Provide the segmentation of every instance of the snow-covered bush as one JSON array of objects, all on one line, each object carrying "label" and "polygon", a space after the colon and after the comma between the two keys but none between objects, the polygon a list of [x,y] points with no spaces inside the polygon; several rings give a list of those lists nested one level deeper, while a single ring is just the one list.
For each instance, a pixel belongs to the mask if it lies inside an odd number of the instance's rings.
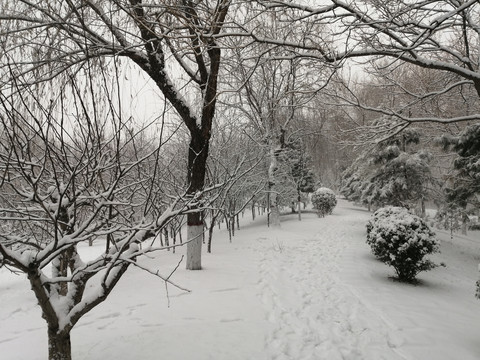
[{"label": "snow-covered bush", "polygon": [[330,188],[321,187],[315,191],[312,195],[311,199],[313,207],[317,212],[319,216],[323,217],[328,214],[331,214],[337,203],[336,195]]},{"label": "snow-covered bush", "polygon": [[407,209],[400,207],[389,207],[378,209],[373,215],[373,217],[367,224],[367,242],[371,247],[373,254],[380,260],[386,264],[394,268],[400,281],[410,282],[414,281],[416,276],[419,272],[433,269],[436,265],[431,261],[425,258],[426,255],[433,253],[438,252],[439,246],[434,233],[423,220],[419,217],[410,213]]}]

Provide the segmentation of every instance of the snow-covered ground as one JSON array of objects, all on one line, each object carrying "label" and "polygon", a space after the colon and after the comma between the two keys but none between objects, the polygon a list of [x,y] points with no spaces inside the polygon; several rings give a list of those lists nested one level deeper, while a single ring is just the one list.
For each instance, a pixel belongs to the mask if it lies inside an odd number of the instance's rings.
[{"label": "snow-covered ground", "polygon": [[[135,269],[123,278],[108,300],[84,317],[71,332],[74,360],[137,359],[254,360],[273,359],[314,359],[389,360],[402,359],[469,360],[480,359],[480,302],[474,298],[474,288],[480,256],[480,239],[477,232],[465,237],[456,235],[451,241],[449,233],[438,231],[442,252],[432,257],[438,262],[443,262],[447,265],[419,275],[420,285],[401,284],[392,280],[393,270],[374,259],[365,243],[365,225],[370,213],[341,200],[332,215],[322,219],[312,214],[304,214],[300,223],[294,215],[283,216],[281,229],[275,230],[267,229],[263,218],[251,222],[245,217],[242,228],[230,244],[224,229],[214,235],[213,254],[204,254],[204,271],[185,271],[183,263],[172,277],[173,281],[191,290],[188,294],[169,285],[167,298],[165,284],[152,276]],[[0,273],[0,360],[46,359],[47,351],[46,327],[29,286],[23,277],[13,275],[2,269]],[[179,248],[177,253],[165,252],[145,261],[151,267],[160,268],[166,275],[176,266],[184,250]],[[95,252],[95,247],[82,249],[86,256]]]}]

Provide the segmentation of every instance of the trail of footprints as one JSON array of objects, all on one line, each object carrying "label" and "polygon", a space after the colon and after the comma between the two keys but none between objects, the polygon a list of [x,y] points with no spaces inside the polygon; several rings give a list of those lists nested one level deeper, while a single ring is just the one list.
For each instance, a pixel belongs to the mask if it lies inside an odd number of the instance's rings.
[{"label": "trail of footprints", "polygon": [[353,360],[406,359],[396,351],[391,331],[386,323],[363,305],[346,287],[337,281],[336,274],[338,270],[337,260],[343,248],[348,245],[344,240],[345,234],[338,229],[325,229],[313,239],[292,242],[281,249],[271,244],[262,243],[260,266],[259,294],[265,307],[267,318],[273,329],[266,339],[266,349],[267,359],[278,360],[294,359],[299,360],[334,360],[338,359]]}]

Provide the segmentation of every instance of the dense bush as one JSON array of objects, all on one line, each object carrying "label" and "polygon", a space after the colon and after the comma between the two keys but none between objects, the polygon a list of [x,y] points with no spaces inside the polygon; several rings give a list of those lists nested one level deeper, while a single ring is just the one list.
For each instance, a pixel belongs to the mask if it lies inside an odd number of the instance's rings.
[{"label": "dense bush", "polygon": [[316,190],[312,195],[311,199],[313,207],[317,212],[319,216],[323,217],[328,214],[331,214],[337,203],[336,195],[332,190],[324,187],[323,187]]},{"label": "dense bush", "polygon": [[378,210],[374,213],[372,218],[367,224],[367,242],[371,247],[373,254],[381,261],[395,269],[399,280],[412,283],[419,272],[433,269],[436,265],[431,261],[425,258],[426,255],[437,252],[439,247],[434,233],[421,218],[408,212],[407,209],[399,207],[386,207]]}]

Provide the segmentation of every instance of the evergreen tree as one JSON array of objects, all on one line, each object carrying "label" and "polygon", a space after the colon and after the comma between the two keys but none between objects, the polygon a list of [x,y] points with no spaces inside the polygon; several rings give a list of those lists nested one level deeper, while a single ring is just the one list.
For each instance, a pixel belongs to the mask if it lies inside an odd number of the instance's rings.
[{"label": "evergreen tree", "polygon": [[295,141],[289,142],[286,145],[286,150],[280,158],[280,162],[284,166],[289,169],[289,173],[290,183],[295,187],[295,193],[289,190],[288,194],[291,195],[292,207],[292,212],[295,212],[295,200],[297,203],[299,212],[300,212],[301,202],[305,202],[306,198],[305,194],[312,193],[315,191],[316,178],[311,165],[311,157],[306,152],[305,146],[300,138]]},{"label": "evergreen tree", "polygon": [[294,160],[292,165],[291,172],[293,178],[297,187],[298,192],[307,193],[312,193],[315,189],[315,175],[310,165],[310,157],[307,156],[302,152],[298,158]]},{"label": "evergreen tree", "polygon": [[463,208],[470,204],[478,207],[480,203],[477,195],[480,194],[480,123],[465,128],[463,132],[456,138],[444,139],[444,144],[446,148],[451,147],[458,155],[453,164],[456,174],[451,188],[446,189],[447,199],[449,203],[454,203]]},{"label": "evergreen tree", "polygon": [[368,206],[381,207],[386,205],[399,206],[410,208],[419,200],[422,206],[422,213],[424,208],[424,201],[428,195],[428,184],[434,182],[429,167],[431,156],[429,152],[422,150],[417,151],[420,135],[416,129],[407,129],[400,134],[378,144],[373,148],[361,154],[349,168],[343,174],[341,193],[349,200],[360,202]]}]

